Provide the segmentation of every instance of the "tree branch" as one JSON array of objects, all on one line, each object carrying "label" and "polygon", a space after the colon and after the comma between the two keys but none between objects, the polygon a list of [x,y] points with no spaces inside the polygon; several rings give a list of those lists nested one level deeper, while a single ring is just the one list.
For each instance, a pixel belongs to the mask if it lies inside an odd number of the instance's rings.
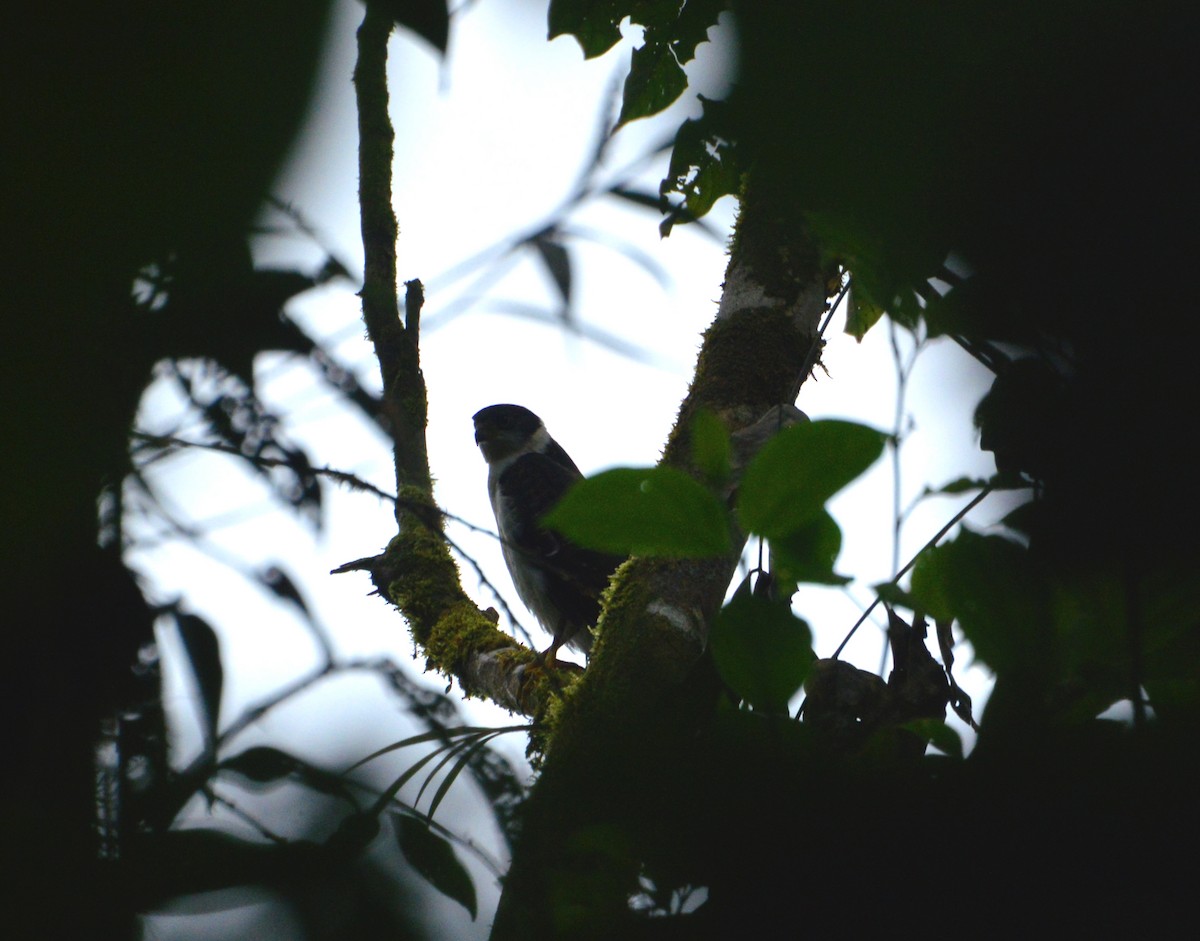
[{"label": "tree branch", "polygon": [[[587,671],[565,700],[550,733],[542,773],[527,805],[524,830],[506,883],[493,933],[493,939],[630,936],[628,897],[636,890],[638,870],[648,833],[661,832],[677,806],[680,768],[673,759],[695,739],[698,715],[710,714],[715,688],[699,667],[710,624],[722,603],[745,541],[741,535],[724,558],[673,560],[636,558],[619,571],[599,626],[597,642]],[[823,264],[817,246],[793,218],[785,220],[770,196],[749,189],[743,196],[718,316],[705,334],[693,380],[664,451],[663,462],[699,476],[690,456],[693,416],[703,408],[718,415],[742,447],[734,450],[742,466],[767,437],[768,425],[780,426],[797,390],[817,360],[819,321],[839,283],[838,272]],[[574,913],[587,922],[564,924]]]},{"label": "tree branch", "polygon": [[[431,484],[424,434],[427,415],[424,383],[420,368],[416,317],[410,315],[410,331],[401,323],[397,300],[396,247],[398,228],[393,206],[391,181],[394,134],[388,113],[387,44],[394,22],[379,4],[366,4],[366,14],[357,34],[358,58],[354,74],[359,131],[359,196],[364,258],[363,288],[360,293],[365,325],[380,365],[383,388],[383,411],[393,438],[398,492],[408,485],[430,492]],[[409,290],[419,308],[421,294],[419,282],[410,282]]]},{"label": "tree branch", "polygon": [[427,423],[427,395],[419,356],[419,325],[424,296],[420,280],[407,281],[403,322],[398,304],[396,246],[398,227],[392,204],[392,165],[394,133],[388,113],[387,44],[394,22],[377,4],[369,3],[357,34],[358,56],[354,73],[359,132],[359,195],[365,263],[361,296],[364,322],[381,368],[383,423],[392,437],[397,486],[395,511],[399,532],[382,555],[349,563],[334,571],[367,570],[380,594],[399,608],[426,657],[428,666],[457,679],[468,694],[488,697],[511,711],[534,717],[541,715],[569,672],[547,677],[547,671],[532,669],[537,654],[497,628],[496,617],[480,610],[463,589],[443,531],[444,516],[434,503],[425,434]]}]

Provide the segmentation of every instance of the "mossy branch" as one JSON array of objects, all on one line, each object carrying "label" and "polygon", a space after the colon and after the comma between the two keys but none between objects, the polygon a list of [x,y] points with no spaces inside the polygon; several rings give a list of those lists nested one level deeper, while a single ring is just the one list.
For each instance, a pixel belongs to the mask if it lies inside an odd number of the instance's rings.
[{"label": "mossy branch", "polygon": [[381,370],[383,423],[392,436],[397,486],[396,515],[398,533],[382,555],[345,564],[335,571],[367,570],[379,594],[399,608],[431,668],[458,680],[466,693],[491,699],[509,710],[533,717],[542,715],[564,682],[535,665],[535,653],[498,629],[494,612],[482,612],[461,587],[459,573],[443,531],[444,516],[434,503],[425,433],[428,419],[427,392],[420,364],[419,331],[424,295],[420,280],[407,281],[403,320],[398,302],[396,243],[399,229],[392,203],[392,172],[394,132],[388,112],[387,55],[393,20],[378,4],[369,3],[357,34],[358,56],[354,73],[359,133],[359,197],[365,262],[361,296],[364,322]]},{"label": "mossy branch", "polygon": [[[354,73],[359,133],[359,198],[364,257],[363,287],[360,293],[365,326],[381,367],[384,421],[392,436],[398,491],[406,486],[415,486],[429,492],[432,488],[424,433],[427,419],[425,387],[419,359],[418,317],[409,314],[410,330],[401,321],[398,304],[396,244],[398,227],[392,203],[392,169],[394,133],[388,112],[387,47],[394,20],[377,4],[367,4],[365,17],[357,33],[358,57]],[[423,297],[419,282],[409,282],[410,306],[419,307]]]},{"label": "mossy branch", "polygon": [[[697,716],[710,714],[717,686],[701,661],[709,625],[720,607],[744,543],[744,536],[725,557],[694,560],[633,559],[620,569],[611,588],[589,667],[553,716],[541,776],[527,805],[524,830],[506,881],[492,937],[499,940],[562,937],[632,937],[646,925],[633,925],[627,899],[637,891],[638,864],[656,838],[669,842],[680,835],[669,826],[679,789],[691,786],[680,777],[697,730]],[[691,428],[700,408],[717,414],[734,437],[734,465],[744,465],[772,431],[788,422],[795,395],[819,353],[819,322],[839,281],[838,271],[823,263],[817,246],[794,218],[784,220],[769,195],[748,190],[743,196],[718,316],[705,335],[693,378],[664,451],[663,462],[702,477],[692,463]]]}]

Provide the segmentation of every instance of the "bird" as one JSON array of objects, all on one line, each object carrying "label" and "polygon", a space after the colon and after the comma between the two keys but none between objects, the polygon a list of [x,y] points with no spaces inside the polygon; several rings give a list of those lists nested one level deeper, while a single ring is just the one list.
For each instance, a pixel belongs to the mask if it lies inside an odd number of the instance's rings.
[{"label": "bird", "polygon": [[539,659],[553,665],[558,649],[564,644],[589,656],[593,641],[592,631],[600,614],[600,597],[614,571],[624,561],[623,557],[581,547],[543,525],[541,520],[583,475],[568,454],[550,435],[541,419],[526,407],[512,404],[493,404],[474,414],[475,440],[489,468],[488,489],[505,561],[519,598],[554,639]]}]

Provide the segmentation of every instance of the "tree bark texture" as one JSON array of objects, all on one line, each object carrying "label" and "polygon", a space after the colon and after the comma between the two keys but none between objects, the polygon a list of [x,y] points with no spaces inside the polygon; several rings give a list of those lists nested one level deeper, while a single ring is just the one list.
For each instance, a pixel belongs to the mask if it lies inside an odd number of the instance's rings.
[{"label": "tree bark texture", "polygon": [[[526,817],[493,930],[494,939],[617,937],[636,930],[628,905],[641,865],[654,848],[688,838],[681,829],[702,827],[702,821],[675,819],[673,795],[688,787],[689,744],[696,731],[696,716],[711,711],[716,682],[702,658],[710,623],[722,604],[745,540],[741,535],[727,557],[696,560],[635,559],[618,573],[588,669],[554,713],[543,768],[526,808]],[[790,405],[813,362],[819,320],[837,280],[800,224],[778,217],[769,198],[751,190],[744,194],[718,316],[706,332],[693,381],[664,452],[663,462],[696,473],[691,461],[690,432],[694,415],[702,408],[717,414],[735,438],[780,405]]]}]

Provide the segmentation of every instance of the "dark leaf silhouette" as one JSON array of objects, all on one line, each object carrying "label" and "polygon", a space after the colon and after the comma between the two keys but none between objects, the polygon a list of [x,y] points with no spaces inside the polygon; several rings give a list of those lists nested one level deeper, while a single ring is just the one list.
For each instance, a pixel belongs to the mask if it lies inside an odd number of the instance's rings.
[{"label": "dark leaf silhouette", "polygon": [[300,763],[296,757],[274,748],[262,746],[249,749],[221,762],[220,767],[225,770],[235,771],[258,783],[266,783],[287,778],[296,771]]},{"label": "dark leaf silhouette", "polygon": [[272,565],[262,570],[259,574],[259,580],[264,587],[278,598],[294,605],[307,619],[312,617],[303,595],[294,581],[278,566]]},{"label": "dark leaf silhouette", "polygon": [[471,876],[458,858],[449,842],[432,832],[428,824],[421,820],[405,814],[394,815],[400,847],[409,863],[435,888],[464,907],[474,919],[477,914],[476,892]]},{"label": "dark leaf silhouette", "polygon": [[569,312],[572,298],[572,268],[570,255],[556,232],[551,230],[540,234],[532,239],[531,243],[536,250],[552,280],[559,294],[564,312]]},{"label": "dark leaf silhouette", "polygon": [[424,39],[440,52],[444,54],[447,48],[449,27],[449,17],[446,0],[363,0],[374,6],[394,20],[396,24],[411,31]]},{"label": "dark leaf silhouette", "polygon": [[219,724],[223,682],[223,672],[219,643],[215,632],[207,622],[198,616],[176,611],[173,615],[196,682],[206,738],[210,746],[215,743]]},{"label": "dark leaf silhouette", "polygon": [[789,698],[800,689],[814,659],[811,644],[811,632],[807,623],[792,613],[788,601],[756,597],[747,578],[717,617],[710,640],[714,661],[722,678],[736,694],[759,710],[779,714],[786,713]]}]

